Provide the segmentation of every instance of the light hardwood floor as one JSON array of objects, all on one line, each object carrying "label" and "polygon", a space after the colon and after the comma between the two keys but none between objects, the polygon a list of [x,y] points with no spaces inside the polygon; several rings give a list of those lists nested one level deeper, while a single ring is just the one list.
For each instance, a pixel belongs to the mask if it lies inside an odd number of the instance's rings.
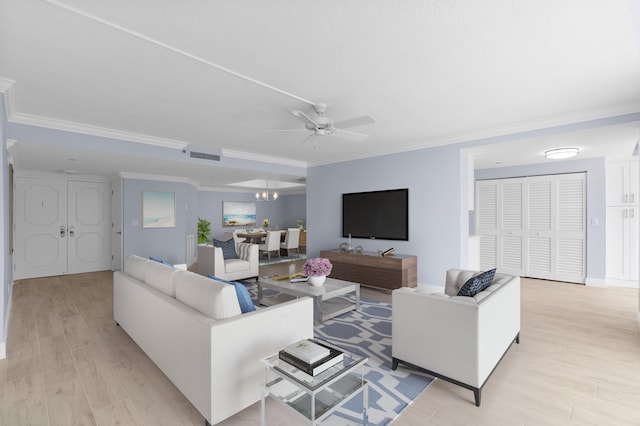
[{"label": "light hardwood floor", "polygon": [[[637,325],[638,291],[624,288],[594,288],[571,284],[523,279],[522,284],[521,344],[513,346],[484,388],[482,406],[475,408],[472,392],[436,379],[394,422],[394,426],[425,424],[442,425],[640,425],[640,332]],[[112,319],[112,273],[102,272],[19,281],[13,287],[6,359],[0,361],[0,425],[202,425],[204,420],[180,393]],[[259,408],[256,404],[224,422],[223,426],[259,424]],[[268,401],[268,425],[300,424],[289,413]],[[390,302],[390,294],[363,288],[363,296]],[[281,273],[287,269],[287,264],[271,267],[267,273]]]}]

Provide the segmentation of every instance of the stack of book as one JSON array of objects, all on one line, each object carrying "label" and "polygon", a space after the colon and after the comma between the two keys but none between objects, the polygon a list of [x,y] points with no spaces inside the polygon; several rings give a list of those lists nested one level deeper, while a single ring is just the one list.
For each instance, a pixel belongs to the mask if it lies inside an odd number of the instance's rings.
[{"label": "stack of book", "polygon": [[307,339],[288,346],[279,352],[279,359],[295,367],[309,375],[313,376],[317,375],[342,361],[344,356],[343,352],[339,350],[324,344],[317,340]]}]

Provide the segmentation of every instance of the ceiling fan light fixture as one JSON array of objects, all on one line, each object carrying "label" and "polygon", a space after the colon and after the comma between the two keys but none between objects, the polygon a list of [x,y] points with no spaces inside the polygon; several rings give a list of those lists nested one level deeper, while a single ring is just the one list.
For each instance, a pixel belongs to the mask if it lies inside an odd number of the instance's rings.
[{"label": "ceiling fan light fixture", "polygon": [[552,159],[557,160],[570,158],[576,156],[579,152],[579,148],[571,147],[569,148],[557,148],[545,151],[544,154],[547,159]]}]

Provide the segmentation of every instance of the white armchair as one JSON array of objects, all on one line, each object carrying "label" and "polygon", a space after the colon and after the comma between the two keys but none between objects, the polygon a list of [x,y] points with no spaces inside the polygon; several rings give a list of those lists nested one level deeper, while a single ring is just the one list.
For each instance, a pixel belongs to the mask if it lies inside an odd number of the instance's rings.
[{"label": "white armchair", "polygon": [[258,245],[246,243],[235,244],[237,258],[231,259],[224,259],[222,248],[207,244],[202,244],[198,245],[198,250],[197,273],[203,275],[213,275],[220,278],[233,281],[234,280],[253,278],[258,278],[259,270]]},{"label": "white armchair", "polygon": [[300,228],[288,228],[287,231],[284,242],[280,243],[280,248],[287,250],[287,256],[289,256],[290,250],[295,249],[299,256],[299,244]]},{"label": "white armchair", "polygon": [[280,245],[281,231],[268,231],[266,236],[265,243],[259,245],[259,250],[267,252],[268,259],[270,260],[270,255],[272,251],[276,251],[280,258]]},{"label": "white armchair", "polygon": [[471,390],[474,392],[476,406],[480,406],[482,388],[513,342],[519,343],[520,321],[520,277],[496,273],[490,286],[472,297],[457,296],[459,290],[477,271],[447,270],[445,293],[430,294],[418,288],[402,288],[392,291],[392,367],[394,371],[402,363]]}]

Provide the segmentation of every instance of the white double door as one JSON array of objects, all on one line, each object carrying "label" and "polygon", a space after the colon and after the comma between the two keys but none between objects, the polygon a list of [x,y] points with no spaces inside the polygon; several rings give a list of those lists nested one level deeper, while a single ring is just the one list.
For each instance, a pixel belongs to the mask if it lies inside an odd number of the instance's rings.
[{"label": "white double door", "polygon": [[16,177],[15,185],[14,279],[21,279],[107,270],[111,268],[110,231],[110,199],[111,191],[109,183],[78,181],[33,177]]},{"label": "white double door", "polygon": [[478,181],[476,187],[476,232],[481,235],[480,246],[481,269],[496,267],[500,272],[529,277],[584,283],[586,274],[586,181],[584,173],[567,174]]}]

